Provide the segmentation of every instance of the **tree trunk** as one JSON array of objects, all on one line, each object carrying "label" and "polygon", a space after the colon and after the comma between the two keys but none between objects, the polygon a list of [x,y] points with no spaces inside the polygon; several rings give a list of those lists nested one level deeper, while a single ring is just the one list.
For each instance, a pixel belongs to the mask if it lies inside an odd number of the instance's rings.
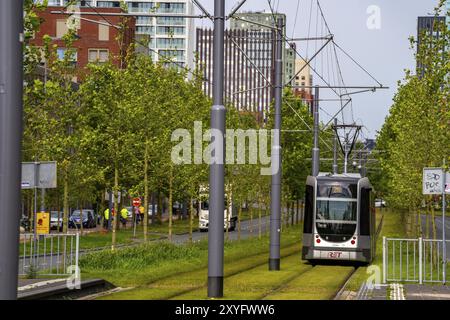
[{"label": "tree trunk", "polygon": [[193,228],[194,210],[194,200],[191,196],[190,200],[189,217],[189,241],[191,244],[193,240],[192,236],[193,232]]},{"label": "tree trunk", "polygon": [[115,167],[114,182],[114,190],[113,194],[114,204],[114,213],[113,220],[112,239],[112,243],[111,250],[114,251],[116,246],[116,234],[118,222],[119,215],[118,208],[118,187],[119,189],[118,182],[118,168],[116,163]]},{"label": "tree trunk", "polygon": [[225,223],[226,229],[226,239],[228,242],[229,238],[229,229],[230,217],[230,213],[231,195],[231,187],[229,191],[226,195],[227,197],[227,202],[226,213],[227,211],[226,220],[226,225]]},{"label": "tree trunk", "polygon": [[66,233],[68,232],[68,226],[69,208],[68,189],[68,174],[66,169],[64,172],[64,188],[63,207],[63,232]]},{"label": "tree trunk", "polygon": [[80,231],[82,236],[84,234],[83,219],[83,210],[82,206],[80,207],[79,205],[80,215]]},{"label": "tree trunk", "polygon": [[260,197],[258,197],[258,219],[259,217],[258,224],[258,238],[261,239],[262,233],[262,210],[261,205],[262,207],[262,202]]},{"label": "tree trunk", "polygon": [[169,241],[172,241],[172,230],[173,208],[172,200],[173,184],[173,168],[172,165],[170,169],[169,186],[169,201],[168,205],[169,215]]},{"label": "tree trunk", "polygon": [[[148,238],[148,206],[149,202],[148,197],[149,197],[148,192],[148,144],[147,141],[145,145],[144,164],[144,209],[143,220],[143,224],[144,242],[147,242]],[[153,211],[151,215],[155,214]]]},{"label": "tree trunk", "polygon": [[241,223],[242,209],[242,205],[240,202],[238,212],[238,241],[240,241],[241,237]]},{"label": "tree trunk", "polygon": [[250,205],[248,209],[249,210],[250,216],[250,233],[253,234],[253,209]]},{"label": "tree trunk", "polygon": [[162,224],[163,206],[162,196],[160,192],[158,191],[157,197],[158,207],[157,211],[158,223],[160,225]]}]

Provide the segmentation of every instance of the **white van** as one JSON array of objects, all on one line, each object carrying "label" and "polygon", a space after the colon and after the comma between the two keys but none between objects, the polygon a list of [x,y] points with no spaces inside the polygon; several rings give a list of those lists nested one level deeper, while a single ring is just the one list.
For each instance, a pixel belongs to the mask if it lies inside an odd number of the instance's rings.
[{"label": "white van", "polygon": [[[199,229],[202,233],[208,231],[209,221],[209,187],[200,187],[199,212]],[[232,202],[228,203],[228,199],[227,194],[225,194],[224,215],[224,230],[234,231],[236,229],[237,217],[234,211],[234,208]]]}]

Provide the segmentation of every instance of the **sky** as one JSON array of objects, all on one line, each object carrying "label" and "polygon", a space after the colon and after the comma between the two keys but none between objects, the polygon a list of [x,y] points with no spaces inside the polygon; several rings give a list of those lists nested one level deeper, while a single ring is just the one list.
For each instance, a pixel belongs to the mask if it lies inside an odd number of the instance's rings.
[{"label": "sky", "polygon": [[[432,14],[439,0],[319,0],[329,28],[337,44],[347,52],[389,90],[381,90],[352,96],[354,104],[345,110],[343,117],[339,117],[339,122],[355,122],[364,126],[361,138],[375,138],[378,130],[382,127],[398,87],[398,81],[404,79],[405,69],[415,70],[414,50],[410,48],[409,37],[417,35],[417,17]],[[287,14],[287,37],[301,37],[327,34],[321,18],[315,4],[317,0],[271,0],[278,12]],[[374,81],[339,50],[337,50],[343,77],[346,85],[351,86],[377,85]],[[327,77],[332,69],[338,71],[336,61],[332,59],[332,48],[330,45],[312,64],[325,79],[332,83],[333,76]],[[337,101],[325,101],[321,104],[320,121],[327,122],[341,107]],[[241,11],[269,11],[268,0],[247,0]],[[310,42],[306,51],[306,42],[297,43],[301,55],[310,57],[316,48],[320,48],[320,42],[314,43]],[[213,12],[214,0],[199,0],[209,12]],[[321,99],[333,99],[333,93],[329,90],[322,90]],[[240,1],[238,0],[226,0],[227,13]],[[204,20],[196,22],[197,27],[209,26],[209,22]],[[313,73],[314,84],[321,85],[324,83]],[[311,1],[313,5],[310,23]]]}]

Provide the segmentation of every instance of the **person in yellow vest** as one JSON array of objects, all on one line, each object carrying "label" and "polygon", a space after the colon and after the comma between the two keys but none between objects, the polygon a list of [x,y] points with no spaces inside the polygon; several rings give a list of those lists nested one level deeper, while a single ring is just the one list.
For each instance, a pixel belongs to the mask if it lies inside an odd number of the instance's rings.
[{"label": "person in yellow vest", "polygon": [[124,207],[123,207],[120,213],[121,213],[121,221],[124,227],[125,229],[126,227],[128,215],[128,210]]},{"label": "person in yellow vest", "polygon": [[103,225],[106,230],[108,228],[109,216],[109,208],[107,208],[104,212],[104,218]]}]

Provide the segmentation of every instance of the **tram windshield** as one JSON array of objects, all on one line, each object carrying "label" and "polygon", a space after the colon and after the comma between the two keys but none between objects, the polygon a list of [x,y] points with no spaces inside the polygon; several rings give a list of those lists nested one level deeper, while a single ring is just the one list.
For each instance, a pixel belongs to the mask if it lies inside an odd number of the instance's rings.
[{"label": "tram windshield", "polygon": [[326,183],[318,185],[317,196],[316,219],[316,227],[319,234],[327,240],[332,241],[337,241],[346,240],[355,234],[357,222],[357,184],[343,183]]},{"label": "tram windshield", "polygon": [[317,204],[316,227],[319,234],[327,240],[331,241],[336,240],[333,236],[343,236],[343,240],[348,240],[344,238],[353,236],[356,230],[357,218],[357,204],[356,200],[350,199],[348,201],[341,199],[328,199],[326,200],[318,200]]}]

